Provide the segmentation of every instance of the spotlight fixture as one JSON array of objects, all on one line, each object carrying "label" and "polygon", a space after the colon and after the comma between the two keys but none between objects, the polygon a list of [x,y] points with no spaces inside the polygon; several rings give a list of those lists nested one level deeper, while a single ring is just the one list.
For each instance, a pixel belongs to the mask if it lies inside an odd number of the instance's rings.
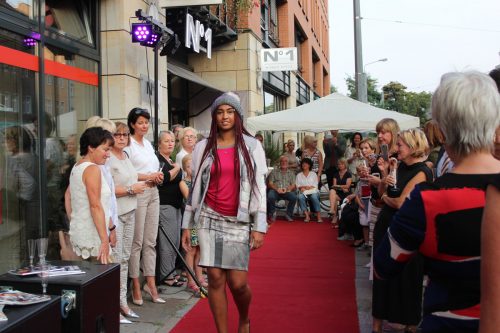
[{"label": "spotlight fixture", "polygon": [[[153,31],[153,25],[148,23],[132,23],[132,42],[135,43],[145,43],[151,40],[152,39]],[[158,35],[156,35],[156,39],[158,39]]]},{"label": "spotlight fixture", "polygon": [[140,43],[140,45],[145,46],[151,47],[155,47],[157,44],[159,39],[159,35],[157,33],[153,32],[151,35],[150,40],[143,42]]},{"label": "spotlight fixture", "polygon": [[28,38],[24,38],[23,42],[24,46],[29,47],[33,47],[37,45],[37,40],[33,39],[34,38],[26,37]]},{"label": "spotlight fixture", "polygon": [[35,47],[40,40],[41,40],[41,36],[40,33],[32,31],[23,39],[23,42],[24,46],[29,47],[27,48]]}]

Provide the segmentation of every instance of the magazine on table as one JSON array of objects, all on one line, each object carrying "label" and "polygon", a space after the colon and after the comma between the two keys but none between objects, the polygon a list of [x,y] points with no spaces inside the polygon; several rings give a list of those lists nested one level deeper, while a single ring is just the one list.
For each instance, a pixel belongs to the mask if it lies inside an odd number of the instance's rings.
[{"label": "magazine on table", "polygon": [[8,287],[0,287],[0,305],[27,305],[39,303],[44,302],[50,300],[50,295],[39,295],[22,292],[23,291],[14,290]]},{"label": "magazine on table", "polygon": [[[79,266],[74,265],[60,266],[55,265],[50,267],[49,276],[61,276],[68,275],[81,274],[86,273],[81,270]],[[41,273],[41,268],[38,264],[34,266],[29,266],[7,271],[11,274],[19,276],[26,276],[37,275]]]}]

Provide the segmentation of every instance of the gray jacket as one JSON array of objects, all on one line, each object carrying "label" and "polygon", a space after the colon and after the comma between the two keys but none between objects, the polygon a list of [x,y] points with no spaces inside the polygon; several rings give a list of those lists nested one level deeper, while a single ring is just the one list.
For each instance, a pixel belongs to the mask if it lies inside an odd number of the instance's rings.
[{"label": "gray jacket", "polygon": [[[265,233],[267,230],[266,197],[266,190],[265,179],[267,172],[267,168],[264,150],[259,141],[252,137],[244,135],[245,143],[250,155],[253,165],[255,171],[256,185],[252,185],[248,179],[246,167],[241,152],[239,152],[240,166],[240,183],[239,202],[237,216],[237,221],[251,224],[251,230]],[[205,160],[201,161],[202,155],[207,143],[206,139],[197,143],[192,154],[192,174],[197,177],[193,181],[192,190],[189,195],[183,218],[182,229],[194,229],[199,220],[200,210],[205,198],[210,180],[210,171],[214,160],[212,154],[209,154]]]}]

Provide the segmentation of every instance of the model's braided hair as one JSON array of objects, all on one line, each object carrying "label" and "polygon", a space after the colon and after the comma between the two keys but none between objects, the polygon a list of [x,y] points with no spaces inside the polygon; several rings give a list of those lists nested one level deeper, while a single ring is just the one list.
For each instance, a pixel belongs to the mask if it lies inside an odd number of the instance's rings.
[{"label": "model's braided hair", "polygon": [[[239,152],[241,152],[246,166],[248,179],[252,185],[256,185],[255,174],[255,168],[253,164],[248,150],[245,144],[243,135],[245,134],[251,136],[244,126],[241,117],[238,112],[235,112],[235,123],[234,127],[235,137],[235,150],[234,161],[235,169],[234,167],[235,176],[239,174],[240,170]],[[216,112],[212,112],[212,120],[209,135],[207,139],[207,144],[203,152],[200,164],[201,165],[211,152],[214,159],[214,161],[216,180],[220,175],[220,161],[217,154],[217,134],[218,130],[216,118],[217,117]],[[196,179],[200,170],[198,168],[196,177]]]}]

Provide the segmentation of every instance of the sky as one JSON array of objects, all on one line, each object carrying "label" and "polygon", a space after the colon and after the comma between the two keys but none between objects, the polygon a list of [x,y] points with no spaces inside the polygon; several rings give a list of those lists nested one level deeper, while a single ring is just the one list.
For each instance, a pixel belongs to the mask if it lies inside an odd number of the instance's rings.
[{"label": "sky", "polygon": [[[398,81],[407,87],[407,91],[426,91],[433,92],[438,85],[441,75],[449,71],[478,70],[486,73],[500,64],[500,0],[360,0],[363,63],[367,64],[380,59],[387,58],[387,62],[378,62],[365,66],[366,72],[372,77],[378,80],[378,89],[391,81]],[[329,0],[330,52],[330,69],[331,83],[343,94],[347,93],[345,78],[349,75],[353,76],[355,71],[354,58],[354,41],[353,0]]]}]

